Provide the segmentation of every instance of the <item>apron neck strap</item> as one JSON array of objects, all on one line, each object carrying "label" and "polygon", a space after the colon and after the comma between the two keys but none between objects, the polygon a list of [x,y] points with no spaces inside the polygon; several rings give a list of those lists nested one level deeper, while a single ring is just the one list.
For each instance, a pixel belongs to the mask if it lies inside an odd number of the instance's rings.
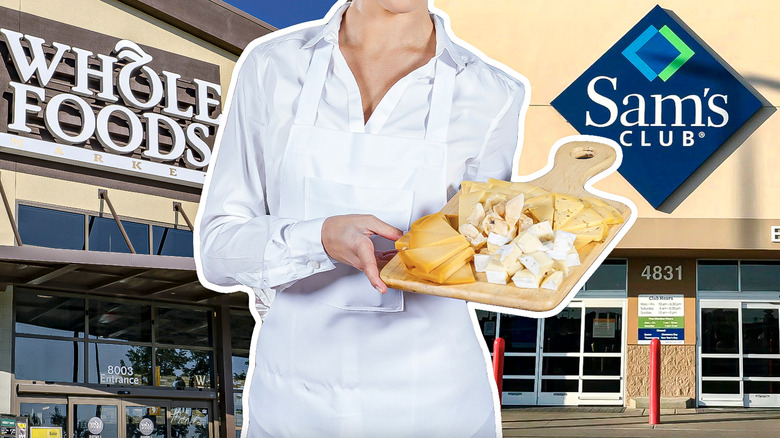
[{"label": "apron neck strap", "polygon": [[322,95],[333,48],[333,45],[324,41],[320,41],[315,47],[313,56],[305,77],[301,93],[299,98],[295,120],[295,125],[313,126],[315,121],[318,108]]},{"label": "apron neck strap", "polygon": [[456,70],[454,65],[448,64],[446,56],[439,56],[436,61],[435,76],[431,96],[431,100],[425,138],[428,141],[433,141],[442,143],[446,143],[448,129],[450,122],[450,116],[454,91],[455,77]]},{"label": "apron neck strap", "polygon": [[[431,96],[430,108],[426,128],[425,140],[445,143],[449,126],[456,71],[455,66],[447,62],[445,57],[439,56],[435,63],[435,76]],[[295,125],[313,126],[315,121],[334,47],[332,44],[322,41],[317,44],[303,84],[296,111]]]}]

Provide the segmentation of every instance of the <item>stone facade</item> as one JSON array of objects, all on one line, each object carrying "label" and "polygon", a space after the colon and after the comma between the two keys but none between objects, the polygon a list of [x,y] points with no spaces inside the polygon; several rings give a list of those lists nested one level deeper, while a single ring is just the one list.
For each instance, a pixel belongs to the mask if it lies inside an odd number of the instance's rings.
[{"label": "stone facade", "polygon": [[[695,400],[696,394],[696,352],[695,345],[661,345],[661,397],[689,397]],[[633,397],[648,396],[649,388],[649,345],[628,345],[626,353],[626,390],[625,399],[629,400]]]}]

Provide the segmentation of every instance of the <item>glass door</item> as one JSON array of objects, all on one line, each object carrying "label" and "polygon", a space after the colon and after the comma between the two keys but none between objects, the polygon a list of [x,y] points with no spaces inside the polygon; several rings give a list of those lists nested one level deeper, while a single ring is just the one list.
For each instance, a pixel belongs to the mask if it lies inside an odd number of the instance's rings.
[{"label": "glass door", "polygon": [[537,389],[536,378],[538,366],[539,325],[538,319],[505,314],[500,314],[500,335],[505,341],[504,375],[502,391],[502,403],[508,405],[535,405],[537,401]]},{"label": "glass door", "polygon": [[579,397],[579,404],[622,404],[623,396],[623,380],[622,376],[623,364],[623,313],[622,302],[602,302],[599,307],[593,306],[585,302],[585,317],[583,321],[583,347],[581,377],[582,384]]},{"label": "glass door", "polygon": [[88,399],[72,398],[69,400],[72,407],[72,418],[73,436],[76,438],[119,438],[119,400],[95,399]]},{"label": "glass door", "polygon": [[780,350],[778,346],[778,340],[780,333],[779,313],[780,305],[769,303],[743,303],[741,319],[742,340],[743,400],[745,407],[775,407],[780,406]]},{"label": "glass door", "polygon": [[148,401],[150,402],[124,400],[122,404],[124,438],[168,438],[170,434],[168,430],[168,410],[167,403],[160,403],[160,401]]},{"label": "glass door", "polygon": [[700,304],[699,367],[699,404],[705,406],[780,407],[780,349],[778,344],[780,336],[780,303],[702,300]]},{"label": "glass door", "polygon": [[564,309],[557,315],[543,320],[541,363],[540,371],[537,375],[537,383],[539,389],[537,403],[541,405],[577,405],[580,388],[579,380],[580,376],[580,360],[582,344],[582,308],[571,306]]}]

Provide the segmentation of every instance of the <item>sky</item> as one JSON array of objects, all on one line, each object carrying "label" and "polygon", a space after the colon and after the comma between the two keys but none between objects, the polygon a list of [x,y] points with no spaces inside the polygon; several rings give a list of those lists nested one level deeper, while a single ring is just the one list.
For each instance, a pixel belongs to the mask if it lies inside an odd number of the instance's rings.
[{"label": "sky", "polygon": [[230,4],[278,28],[282,28],[302,22],[322,18],[330,8],[334,4],[336,0],[223,0]]}]

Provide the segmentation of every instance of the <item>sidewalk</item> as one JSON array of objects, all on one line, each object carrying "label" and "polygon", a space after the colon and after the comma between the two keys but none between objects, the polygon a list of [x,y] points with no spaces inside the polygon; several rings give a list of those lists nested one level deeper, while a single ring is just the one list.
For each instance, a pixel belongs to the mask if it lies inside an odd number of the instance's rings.
[{"label": "sidewalk", "polygon": [[539,437],[544,436],[567,437],[709,437],[736,437],[743,438],[757,436],[767,437],[780,435],[780,409],[762,408],[706,408],[671,410],[662,410],[661,425],[654,426],[648,425],[648,414],[646,409],[631,409],[619,407],[525,407],[502,409],[504,437]]}]

